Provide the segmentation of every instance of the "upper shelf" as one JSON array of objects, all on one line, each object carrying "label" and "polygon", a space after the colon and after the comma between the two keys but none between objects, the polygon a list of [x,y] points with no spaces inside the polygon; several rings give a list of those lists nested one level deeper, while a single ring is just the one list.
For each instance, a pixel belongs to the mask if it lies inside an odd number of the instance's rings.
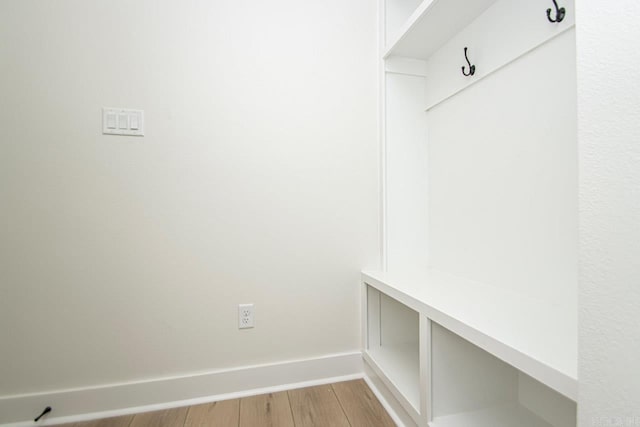
[{"label": "upper shelf", "polygon": [[497,0],[424,0],[400,30],[396,37],[390,40],[383,57],[396,56],[408,57],[425,60],[452,37],[469,24]]},{"label": "upper shelf", "polygon": [[422,314],[465,339],[573,400],[577,400],[577,314],[541,301],[495,287],[431,270],[427,273],[408,276],[400,276],[378,271],[366,271],[362,273],[364,282]]}]

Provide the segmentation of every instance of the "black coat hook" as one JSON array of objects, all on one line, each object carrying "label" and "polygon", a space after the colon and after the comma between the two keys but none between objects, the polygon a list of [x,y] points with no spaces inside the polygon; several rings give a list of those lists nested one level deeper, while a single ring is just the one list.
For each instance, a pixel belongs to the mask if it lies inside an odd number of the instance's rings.
[{"label": "black coat hook", "polygon": [[547,9],[547,17],[550,22],[557,23],[562,22],[565,16],[566,12],[565,8],[563,7],[559,8],[556,0],[553,0],[554,5],[556,10],[556,15],[555,20],[551,18],[552,9],[551,8]]},{"label": "black coat hook", "polygon": [[47,406],[39,416],[34,419],[34,422],[36,422],[40,420],[44,415],[52,411],[52,408],[49,406]]},{"label": "black coat hook", "polygon": [[464,49],[465,60],[466,58],[467,63],[469,66],[469,73],[466,73],[465,70],[466,66],[462,66],[462,72],[464,76],[473,76],[475,73],[475,65],[472,65],[469,60],[467,55],[467,51],[468,49],[466,46]]}]

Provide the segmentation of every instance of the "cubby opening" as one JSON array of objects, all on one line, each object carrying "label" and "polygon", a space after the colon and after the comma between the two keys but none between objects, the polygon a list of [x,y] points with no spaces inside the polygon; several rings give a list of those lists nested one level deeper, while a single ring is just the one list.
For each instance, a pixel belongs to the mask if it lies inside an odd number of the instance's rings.
[{"label": "cubby opening", "polygon": [[418,414],[420,406],[420,366],[419,343],[419,314],[407,306],[367,285],[367,318],[368,326],[367,353],[384,373],[387,378]]},{"label": "cubby opening", "polygon": [[514,427],[576,427],[576,403],[469,342],[436,323],[431,323],[432,420],[429,427]]}]

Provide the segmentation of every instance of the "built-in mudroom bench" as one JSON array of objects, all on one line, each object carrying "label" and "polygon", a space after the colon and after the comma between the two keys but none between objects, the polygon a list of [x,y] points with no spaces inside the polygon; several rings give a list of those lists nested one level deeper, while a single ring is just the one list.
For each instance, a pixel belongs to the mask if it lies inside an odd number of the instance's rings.
[{"label": "built-in mudroom bench", "polygon": [[496,288],[435,271],[420,275],[402,277],[380,272],[363,272],[362,277],[367,304],[365,316],[367,328],[365,359],[419,425],[446,427],[473,426],[482,427],[523,426],[540,427],[547,426],[562,427],[575,426],[575,402],[577,398],[576,325],[567,322],[567,315],[560,308]]},{"label": "built-in mudroom bench", "polygon": [[573,0],[385,0],[381,2],[380,85],[383,269],[362,272],[364,353],[366,365],[416,425],[436,427],[576,427],[577,386],[577,289],[578,183],[577,178],[575,12]]}]

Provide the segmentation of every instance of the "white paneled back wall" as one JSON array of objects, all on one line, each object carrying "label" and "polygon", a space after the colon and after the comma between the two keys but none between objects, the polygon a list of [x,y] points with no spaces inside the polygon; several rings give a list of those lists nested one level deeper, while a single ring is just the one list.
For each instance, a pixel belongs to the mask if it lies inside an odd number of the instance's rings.
[{"label": "white paneled back wall", "polygon": [[575,32],[570,30],[494,73],[427,112],[429,151],[429,253],[431,267],[563,306],[575,318],[577,299],[577,166],[575,55]]}]

